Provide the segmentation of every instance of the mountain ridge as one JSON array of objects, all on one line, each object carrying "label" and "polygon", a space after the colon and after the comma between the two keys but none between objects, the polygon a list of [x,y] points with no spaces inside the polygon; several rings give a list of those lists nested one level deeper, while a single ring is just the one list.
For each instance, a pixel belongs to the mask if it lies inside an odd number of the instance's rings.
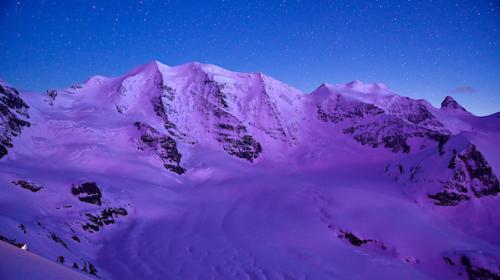
[{"label": "mountain ridge", "polygon": [[[287,84],[268,76],[261,72],[236,72],[225,69],[213,64],[209,64],[198,62],[189,62],[173,66],[167,65],[157,60],[153,60],[149,62],[135,67],[124,74],[116,76],[107,76],[97,75],[89,77],[83,84],[86,84],[89,80],[100,79],[104,79],[108,80],[117,79],[128,76],[133,75],[152,67],[154,69],[161,72],[160,69],[183,68],[197,68],[204,71],[216,73],[225,72],[240,74],[261,75],[269,78],[276,82],[278,82],[292,88],[296,91],[300,92],[305,95],[311,94],[323,87],[333,88],[337,90],[347,89],[359,93],[386,93],[398,95],[390,89],[390,87],[385,84],[380,82],[368,83],[358,80],[354,80],[349,82],[336,84],[324,83],[321,84],[315,89],[310,92],[301,91]],[[446,96],[441,103],[446,103],[446,100],[452,99],[456,103],[452,96]],[[486,116],[497,114],[497,113],[492,113]],[[68,89],[66,88],[62,88],[61,90]],[[439,109],[440,108],[432,106],[435,108]]]},{"label": "mountain ridge", "polygon": [[[500,170],[498,113],[487,117],[437,108],[428,102],[398,95],[382,83],[366,84],[359,81],[338,85],[323,84],[307,94],[261,73],[242,73],[229,71],[214,65],[190,63],[172,67],[153,61],[117,77],[93,76],[83,83],[41,94],[19,91],[0,83],[0,146],[5,152],[0,157],[0,238],[13,245],[27,244],[30,251],[66,266],[106,279],[168,278],[197,279],[211,277],[219,279],[249,278],[254,279],[351,279],[355,270],[363,278],[372,277],[374,272],[384,278],[425,279],[455,279],[459,274],[473,278],[500,275],[500,241],[497,236],[500,225],[498,206],[500,189],[497,175]],[[357,271],[360,265],[367,266],[367,271]]]}]

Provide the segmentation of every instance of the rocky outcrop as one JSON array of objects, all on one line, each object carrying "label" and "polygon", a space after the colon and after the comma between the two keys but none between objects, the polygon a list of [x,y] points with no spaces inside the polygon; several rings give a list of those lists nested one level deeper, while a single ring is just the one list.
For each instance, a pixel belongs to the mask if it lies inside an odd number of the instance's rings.
[{"label": "rocky outcrop", "polygon": [[95,182],[84,182],[84,183],[72,187],[71,189],[71,193],[75,196],[77,196],[80,201],[92,204],[98,205],[102,205],[102,195],[101,190]]},{"label": "rocky outcrop", "polygon": [[[500,191],[499,181],[492,169],[482,154],[473,144],[452,159],[456,162],[450,165],[455,166],[455,171],[458,178],[457,181],[464,180],[468,180],[469,185],[471,190],[477,198],[488,195],[493,196],[497,195]],[[459,160],[462,162],[457,162]]]},{"label": "rocky outcrop", "polygon": [[23,128],[31,126],[27,120],[29,119],[28,110],[29,106],[20,98],[18,91],[14,88],[0,84],[0,159],[8,153],[8,149],[13,146],[12,142],[14,137],[16,137],[20,135]]},{"label": "rocky outcrop", "polygon": [[435,205],[442,206],[455,206],[459,204],[460,202],[465,201],[470,199],[471,198],[467,195],[454,192],[446,191],[442,191],[444,192],[440,192],[433,194],[428,194],[428,198],[435,200]]},{"label": "rocky outcrop", "polygon": [[[209,75],[200,71],[199,84],[190,85],[192,97],[197,109],[195,114],[199,114],[206,122],[206,130],[214,139],[220,143],[224,151],[231,155],[253,162],[262,153],[262,147],[247,130],[245,124],[230,112],[232,109],[229,104],[230,99],[232,103],[236,97],[230,95],[232,94],[224,91],[224,84],[218,83]],[[180,112],[177,111],[178,102],[176,90],[160,81],[156,87],[161,90],[161,95],[152,98],[151,102],[156,115],[162,119],[165,129],[169,135],[165,136],[167,141],[176,139],[190,145],[196,144],[199,140],[199,134],[191,135],[180,128],[176,123],[178,121]],[[253,125],[263,131],[271,137],[276,138],[284,137],[284,129],[261,127],[257,124]],[[176,166],[176,159],[172,159],[175,164],[167,163],[172,167]],[[175,168],[177,173],[182,174],[181,169]],[[270,106],[268,101],[264,106]]]},{"label": "rocky outcrop", "polygon": [[98,272],[95,266],[91,263],[86,261],[86,262],[83,263],[82,271],[98,277],[99,277]]},{"label": "rocky outcrop", "polygon": [[27,234],[26,226],[23,224],[19,224],[18,229],[20,230],[25,234]]},{"label": "rocky outcrop", "polygon": [[349,244],[354,245],[352,246],[360,247],[364,245],[370,245],[374,246],[373,248],[379,249],[383,251],[387,250],[386,244],[385,246],[383,242],[377,240],[371,239],[365,239],[353,233],[353,232],[338,228],[330,224],[328,228],[335,231],[338,238],[346,240]]},{"label": "rocky outcrop", "polygon": [[53,106],[56,98],[58,94],[59,93],[55,90],[47,90],[45,94],[46,96],[46,97],[45,101],[51,106]]},{"label": "rocky outcrop", "polygon": [[473,264],[470,259],[466,256],[462,256],[460,259],[460,264],[464,267],[468,277],[472,280],[478,279],[492,279],[499,280],[500,278],[500,272],[498,271],[492,271],[488,269]]},{"label": "rocky outcrop", "polygon": [[155,153],[162,161],[165,168],[171,171],[180,175],[186,171],[180,164],[182,156],[179,152],[177,148],[177,143],[172,137],[165,135],[160,134],[157,130],[150,126],[141,122],[137,122],[133,125],[139,130],[141,134],[139,138],[139,142],[138,149],[150,151]]},{"label": "rocky outcrop", "polygon": [[186,133],[180,130],[175,123],[171,120],[169,116],[173,114],[177,114],[177,112],[173,106],[172,107],[172,102],[175,98],[175,91],[173,88],[166,86],[161,83],[158,86],[162,93],[158,96],[151,99],[152,106],[157,116],[161,118],[164,126],[167,132],[172,136],[188,144],[196,144],[196,140],[195,140],[190,136]]},{"label": "rocky outcrop", "polygon": [[348,230],[337,227],[332,224],[328,224],[328,228],[334,232],[339,239],[344,241],[348,244],[355,247],[359,247],[359,250],[362,250],[366,253],[370,254],[374,253],[388,257],[396,258],[406,263],[413,263],[417,264],[421,261],[417,257],[405,255],[402,255],[396,247],[386,245],[385,243],[380,240],[365,238],[361,237],[361,235]]},{"label": "rocky outcrop", "polygon": [[405,183],[418,184],[421,192],[437,206],[456,206],[472,199],[479,199],[486,196],[496,196],[500,191],[499,181],[493,170],[483,155],[476,146],[461,135],[446,138],[438,145],[436,154],[436,148],[430,148],[409,156],[400,162],[390,164],[385,168],[385,173],[396,180]]},{"label": "rocky outcrop", "polygon": [[363,145],[368,145],[375,148],[381,146],[387,148],[396,153],[398,152],[409,153],[411,149],[408,141],[412,138],[424,138],[430,140],[439,144],[446,141],[449,135],[429,129],[428,129],[400,119],[394,116],[390,116],[385,119],[351,126],[343,130],[344,133],[352,136],[355,140]]},{"label": "rocky outcrop", "polygon": [[390,104],[387,108],[387,113],[409,123],[425,128],[429,129],[446,134],[448,132],[444,129],[444,125],[429,111],[428,107],[418,100],[414,100],[407,97],[395,96]]},{"label": "rocky outcrop", "polygon": [[336,95],[322,104],[317,106],[317,115],[320,120],[324,122],[331,122],[335,124],[345,121],[350,120],[357,120],[362,119],[369,116],[373,116],[384,113],[384,110],[372,104],[365,103],[359,102],[349,101],[341,95]]},{"label": "rocky outcrop", "polygon": [[[93,214],[85,214],[88,220],[89,221],[81,226],[86,231],[90,233],[96,232],[106,225],[117,223],[115,219],[121,216],[126,216],[129,214],[125,208],[120,207],[118,208],[107,208],[97,213]],[[79,243],[79,238],[78,241]]]},{"label": "rocky outcrop", "polygon": [[458,103],[455,99],[450,96],[446,96],[444,100],[441,103],[441,108],[442,110],[453,111],[460,111],[467,112],[467,110]]},{"label": "rocky outcrop", "polygon": [[214,115],[217,120],[217,124],[214,128],[216,135],[216,140],[221,143],[224,150],[229,154],[246,160],[252,162],[259,157],[262,152],[262,145],[254,139],[248,132],[245,126],[236,118],[218,107],[214,107],[213,110]]},{"label": "rocky outcrop", "polygon": [[500,260],[496,257],[480,251],[452,251],[444,254],[443,261],[460,276],[467,276],[468,279],[473,280],[500,280]]},{"label": "rocky outcrop", "polygon": [[49,231],[49,235],[48,235],[50,239],[51,239],[55,242],[61,245],[65,248],[69,250],[68,246],[67,245],[56,233],[52,232]]},{"label": "rocky outcrop", "polygon": [[444,126],[431,112],[423,102],[405,97],[390,94],[381,96],[381,102],[368,99],[364,100],[363,93],[338,93],[337,89],[322,85],[317,91],[317,99],[311,100],[316,108],[317,117],[320,121],[336,124],[343,128],[343,133],[352,136],[355,140],[363,145],[368,145],[376,148],[381,146],[387,148],[396,153],[398,152],[409,153],[411,149],[409,140],[413,138],[424,138],[441,144],[450,133]]},{"label": "rocky outcrop", "polygon": [[475,145],[472,144],[459,153],[454,149],[448,167],[452,172],[452,176],[447,180],[441,180],[444,191],[433,194],[429,194],[428,197],[436,201],[435,205],[444,206],[454,206],[463,201],[469,200],[472,196],[479,198],[485,196],[496,196],[500,191],[499,181],[484,157],[479,151]]},{"label": "rocky outcrop", "polygon": [[44,188],[35,184],[36,183],[29,182],[25,180],[19,180],[11,182],[13,183],[13,184],[22,188],[28,190],[32,192],[37,192],[43,189]]},{"label": "rocky outcrop", "polygon": [[207,75],[203,83],[204,84],[203,91],[202,95],[207,96],[214,100],[215,105],[224,109],[228,109],[229,107],[226,95],[223,91],[223,86],[218,83],[214,81]]}]

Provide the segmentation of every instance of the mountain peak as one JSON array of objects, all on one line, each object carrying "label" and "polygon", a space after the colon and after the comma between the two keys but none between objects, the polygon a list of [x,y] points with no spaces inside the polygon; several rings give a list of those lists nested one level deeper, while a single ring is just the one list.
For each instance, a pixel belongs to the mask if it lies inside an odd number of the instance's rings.
[{"label": "mountain peak", "polygon": [[441,109],[453,111],[462,111],[467,112],[467,110],[460,105],[454,98],[450,96],[446,96],[444,100],[441,103]]},{"label": "mountain peak", "polygon": [[354,80],[350,82],[345,84],[336,84],[334,85],[326,83],[321,84],[317,89],[312,92],[314,92],[326,90],[338,92],[342,92],[346,91],[350,92],[367,93],[375,93],[373,94],[382,93],[391,93],[390,88],[386,84],[382,83],[365,83],[359,80]]},{"label": "mountain peak", "polygon": [[345,84],[345,88],[364,93],[384,92],[388,92],[389,91],[389,87],[383,83],[365,83],[359,80],[354,80],[349,83]]},{"label": "mountain peak", "polygon": [[350,88],[354,90],[358,90],[365,89],[367,85],[363,82],[359,80],[354,80],[350,82],[345,84],[345,87]]},{"label": "mountain peak", "polygon": [[161,70],[159,69],[171,68],[171,67],[158,61],[154,60],[147,63],[141,65],[134,68],[126,74],[124,75],[127,76],[134,75],[143,72],[156,72]]}]

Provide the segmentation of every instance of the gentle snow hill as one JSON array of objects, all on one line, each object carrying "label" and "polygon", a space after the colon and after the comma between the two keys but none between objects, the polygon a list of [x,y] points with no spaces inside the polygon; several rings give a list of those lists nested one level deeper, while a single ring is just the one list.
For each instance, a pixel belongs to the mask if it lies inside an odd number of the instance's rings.
[{"label": "gentle snow hill", "polygon": [[90,278],[80,273],[45,259],[37,255],[17,248],[3,242],[0,242],[0,257],[2,260],[0,263],[0,278],[5,280],[20,279],[44,280],[53,279],[62,279],[89,280]]},{"label": "gentle snow hill", "polygon": [[[382,83],[367,84],[360,81],[337,85],[324,84],[307,94],[261,73],[237,73],[209,64],[191,63],[170,67],[154,60],[118,77],[95,76],[64,89],[48,90],[44,94],[20,92],[4,82],[0,82],[0,243],[0,254],[12,254],[12,262],[0,261],[0,274],[15,279],[24,279],[15,266],[21,262],[30,267],[25,273],[37,272],[40,279],[53,279],[54,273],[70,279],[84,274],[97,279],[322,279],[400,279],[500,279],[500,187],[497,175],[500,171],[500,130],[499,113],[484,117],[476,117],[449,96],[439,109],[428,102],[398,95]],[[27,244],[28,253],[17,248]]]}]

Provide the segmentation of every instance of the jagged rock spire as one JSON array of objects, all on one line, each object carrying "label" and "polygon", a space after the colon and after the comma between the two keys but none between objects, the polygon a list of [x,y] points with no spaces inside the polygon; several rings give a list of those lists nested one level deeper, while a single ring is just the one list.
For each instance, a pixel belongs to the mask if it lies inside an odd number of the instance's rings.
[{"label": "jagged rock spire", "polygon": [[456,110],[463,111],[467,112],[467,110],[460,105],[454,98],[450,96],[446,96],[444,100],[441,103],[441,109],[452,110]]}]

